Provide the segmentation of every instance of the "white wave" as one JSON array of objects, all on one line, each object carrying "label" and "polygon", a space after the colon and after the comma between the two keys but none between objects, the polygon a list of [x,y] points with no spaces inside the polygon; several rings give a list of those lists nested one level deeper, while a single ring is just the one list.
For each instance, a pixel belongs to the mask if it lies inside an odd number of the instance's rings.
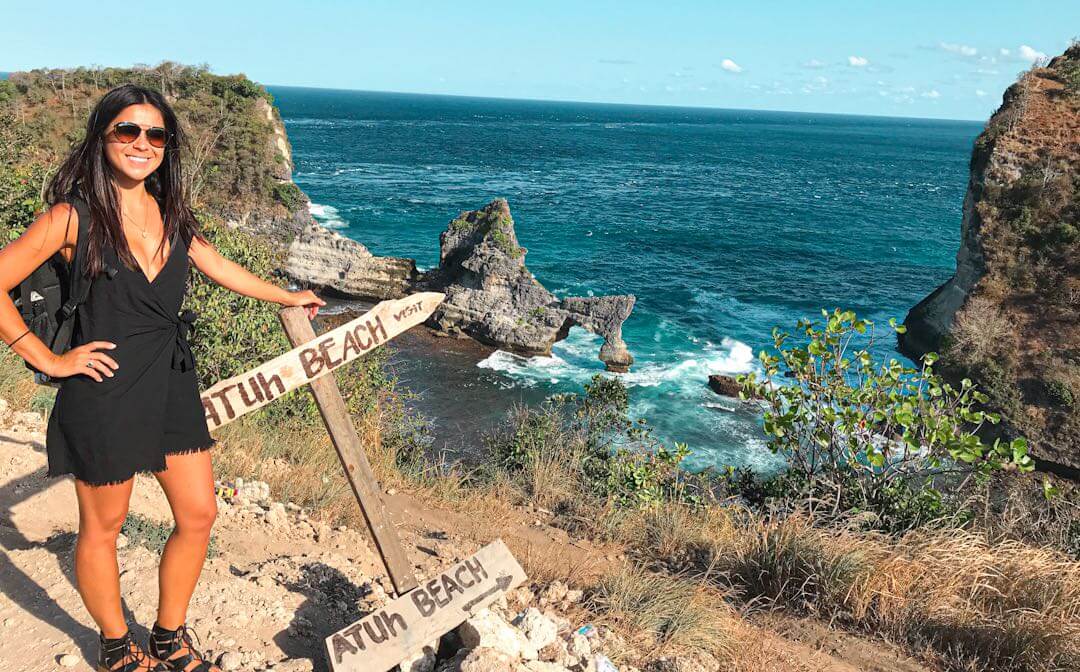
[{"label": "white wave", "polygon": [[322,226],[333,229],[348,228],[348,224],[340,215],[338,209],[333,206],[320,204],[309,202],[308,207],[310,213]]}]

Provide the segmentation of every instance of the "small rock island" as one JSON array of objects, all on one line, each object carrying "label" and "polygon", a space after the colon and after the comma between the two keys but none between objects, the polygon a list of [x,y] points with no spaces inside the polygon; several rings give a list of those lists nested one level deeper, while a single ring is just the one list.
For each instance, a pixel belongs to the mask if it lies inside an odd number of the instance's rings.
[{"label": "small rock island", "polygon": [[376,256],[358,242],[313,223],[300,232],[288,248],[284,272],[297,284],[348,298],[379,300],[400,297],[416,291],[438,291],[446,294],[446,300],[429,319],[426,325],[443,333],[468,338],[521,355],[550,355],[553,344],[567,337],[575,324],[605,339],[598,356],[609,371],[627,372],[634,360],[621,336],[622,325],[629,316],[635,303],[634,295],[615,295],[595,297],[557,297],[546,289],[525,266],[526,251],[518,242],[508,202],[500,197],[479,210],[465,211],[451,221],[440,236],[440,262],[437,268],[421,273],[412,259]]}]

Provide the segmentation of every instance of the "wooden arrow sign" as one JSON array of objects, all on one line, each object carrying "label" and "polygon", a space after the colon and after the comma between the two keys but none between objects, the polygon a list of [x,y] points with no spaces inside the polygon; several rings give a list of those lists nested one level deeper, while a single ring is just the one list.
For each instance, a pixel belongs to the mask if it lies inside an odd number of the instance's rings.
[{"label": "wooden arrow sign", "polygon": [[446,296],[436,292],[422,292],[399,299],[380,302],[365,314],[285,353],[250,371],[217,383],[202,393],[201,397],[208,428],[214,430],[262,406],[287,393],[322,377],[426,320]]},{"label": "wooden arrow sign", "polygon": [[335,672],[384,672],[457,626],[526,580],[526,575],[503,541],[497,539],[469,558],[448,568],[405,595],[389,602],[364,618],[326,638],[325,644],[331,669]]}]

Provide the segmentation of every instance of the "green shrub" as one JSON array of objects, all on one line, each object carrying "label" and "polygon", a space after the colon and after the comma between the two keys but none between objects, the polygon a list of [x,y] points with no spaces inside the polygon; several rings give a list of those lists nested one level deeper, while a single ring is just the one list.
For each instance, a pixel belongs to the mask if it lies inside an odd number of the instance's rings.
[{"label": "green shrub", "polygon": [[[958,390],[942,380],[932,367],[937,358],[932,352],[924,358],[921,370],[908,367],[896,360],[878,364],[870,353],[874,340],[873,323],[857,318],[852,311],[823,311],[824,325],[807,320],[798,320],[799,343],[794,343],[792,335],[775,328],[773,336],[776,355],[759,353],[764,377],[751,373],[740,376],[744,398],[762,398],[764,409],[763,427],[771,450],[787,457],[789,484],[799,488],[798,495],[819,510],[839,512],[872,511],[881,517],[898,516],[898,521],[884,520],[885,528],[920,520],[940,511],[940,478],[957,473],[982,477],[1009,466],[1025,471],[1034,469],[1024,439],[985,445],[977,433],[984,422],[997,423],[999,416],[976,409],[989,399],[966,378]],[[782,378],[782,371],[794,380],[790,384],[773,385]],[[833,493],[822,501],[821,493]],[[898,332],[905,329],[890,322]]]},{"label": "green shrub", "polygon": [[305,195],[296,184],[290,181],[282,182],[278,182],[273,180],[272,192],[275,199],[280,202],[291,212],[296,212],[302,207],[306,201]]},{"label": "green shrub", "polygon": [[1047,398],[1053,405],[1064,408],[1072,408],[1075,402],[1075,396],[1071,388],[1066,382],[1059,380],[1049,380],[1044,383]]}]

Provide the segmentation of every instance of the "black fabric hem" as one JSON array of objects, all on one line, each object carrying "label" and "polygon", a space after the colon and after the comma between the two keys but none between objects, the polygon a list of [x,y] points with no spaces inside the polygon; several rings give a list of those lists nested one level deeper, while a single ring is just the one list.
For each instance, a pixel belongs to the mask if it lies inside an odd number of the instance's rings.
[{"label": "black fabric hem", "polygon": [[[47,478],[58,478],[69,475],[78,480],[92,487],[119,485],[133,478],[138,474],[152,475],[163,472],[167,469],[163,459],[161,467],[141,467],[133,470],[129,475],[116,479],[106,479],[98,480],[81,477],[73,469],[69,468],[59,471],[48,470],[46,474]],[[165,452],[164,455],[183,455],[206,451],[218,444],[218,439],[211,438],[209,442],[186,448]]]},{"label": "black fabric hem", "polygon": [[211,449],[218,443],[218,439],[210,438],[209,442],[191,447],[175,450],[165,452],[165,455],[186,455],[206,451]]},{"label": "black fabric hem", "polygon": [[117,479],[94,480],[81,477],[73,471],[69,470],[58,472],[47,472],[45,477],[52,478],[58,478],[70,475],[76,480],[80,481],[89,486],[94,487],[117,485],[122,484],[132,479],[138,474],[145,474],[150,475],[162,470],[147,467],[134,470],[131,474],[125,477]]}]

